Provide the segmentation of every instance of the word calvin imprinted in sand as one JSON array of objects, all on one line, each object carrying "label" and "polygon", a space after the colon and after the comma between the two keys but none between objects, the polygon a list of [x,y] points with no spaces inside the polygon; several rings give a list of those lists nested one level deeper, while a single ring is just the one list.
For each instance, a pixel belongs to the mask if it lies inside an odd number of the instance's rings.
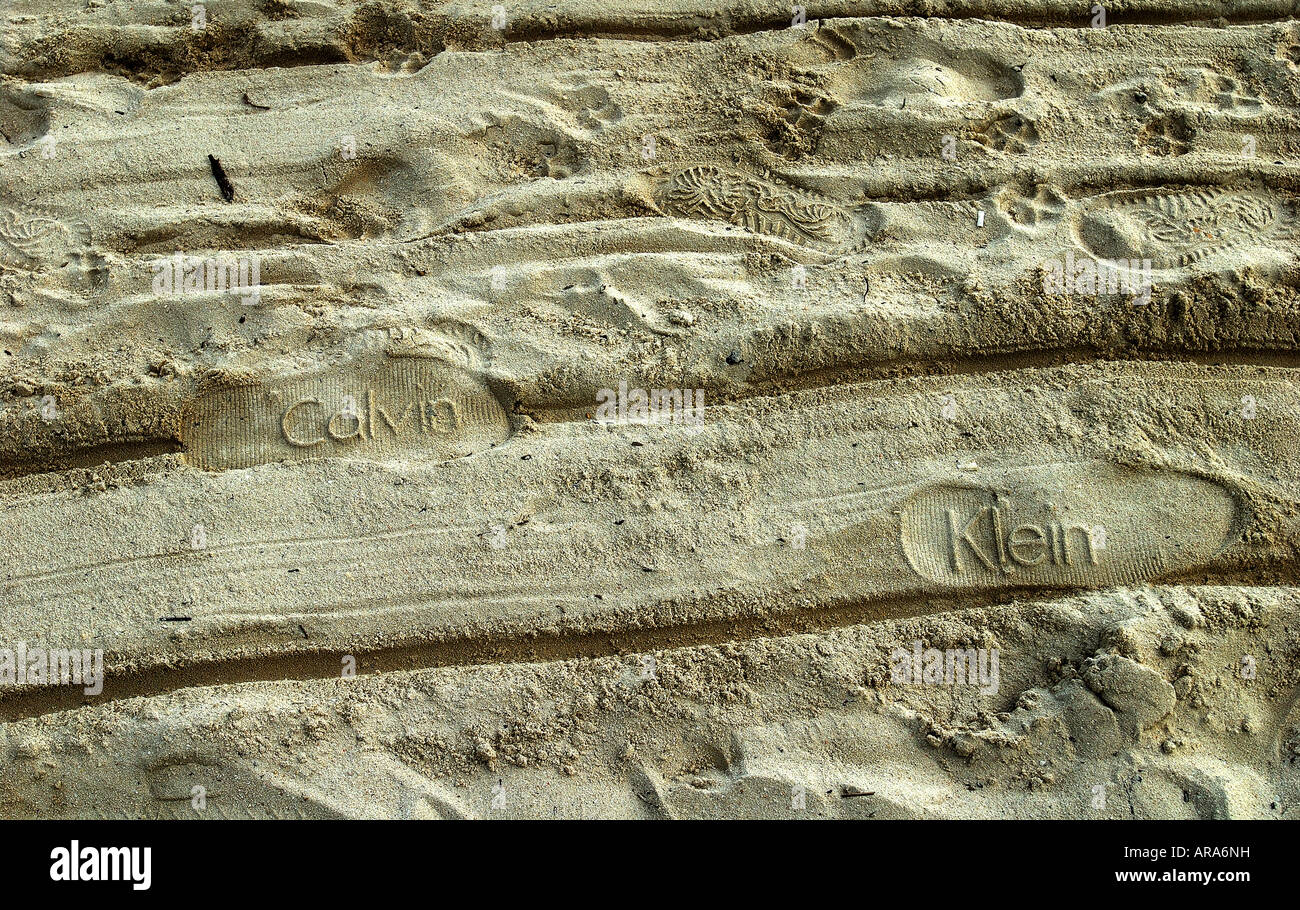
[{"label": "word calvin imprinted in sand", "polygon": [[672,423],[695,426],[702,422],[704,407],[704,391],[700,389],[655,389],[629,388],[626,379],[620,381],[617,391],[606,388],[598,389],[595,422],[602,424],[639,424]]},{"label": "word calvin imprinted in sand", "polygon": [[510,433],[509,418],[480,377],[435,358],[370,358],[346,367],[304,378],[208,390],[189,406],[182,420],[182,439],[188,460],[205,469],[239,468],[275,461],[325,457],[383,458],[395,455],[418,455],[438,460],[465,456],[503,442]]}]

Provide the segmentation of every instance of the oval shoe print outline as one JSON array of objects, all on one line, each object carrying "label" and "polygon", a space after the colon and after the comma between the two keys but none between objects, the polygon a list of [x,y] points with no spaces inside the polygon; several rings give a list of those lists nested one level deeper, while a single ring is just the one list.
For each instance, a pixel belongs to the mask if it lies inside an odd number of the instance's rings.
[{"label": "oval shoe print outline", "polygon": [[440,359],[381,355],[307,378],[218,388],[204,392],[187,407],[182,419],[181,435],[186,460],[197,467],[212,470],[249,467],[275,461],[295,461],[316,457],[379,459],[408,454],[442,461],[465,456],[504,442],[510,434],[510,418],[480,376]]},{"label": "oval shoe print outline", "polygon": [[1016,469],[995,474],[983,483],[940,483],[920,490],[903,503],[900,530],[901,546],[907,562],[918,575],[947,587],[1098,587],[1133,583],[1201,566],[1228,546],[1238,536],[1240,504],[1226,488],[1209,480],[1176,471],[1126,468],[1098,461]]},{"label": "oval shoe print outline", "polygon": [[1280,247],[1296,239],[1294,206],[1284,200],[1255,192],[1198,188],[1194,189],[1124,191],[1102,195],[1086,203],[1076,223],[1077,240],[1088,252],[1102,260],[1150,260],[1154,269],[1169,269],[1191,265],[1227,252],[1236,252],[1254,247]]}]

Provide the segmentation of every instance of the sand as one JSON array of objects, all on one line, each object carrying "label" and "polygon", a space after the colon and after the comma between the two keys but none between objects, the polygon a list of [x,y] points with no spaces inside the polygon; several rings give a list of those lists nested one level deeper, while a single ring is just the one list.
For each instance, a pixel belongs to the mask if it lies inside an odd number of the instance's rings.
[{"label": "sand", "polygon": [[[1075,2],[832,2],[805,8],[666,0],[502,4],[216,0],[208,4],[10,0],[0,7],[0,804],[0,817],[965,818],[1280,818],[1300,815],[1300,294],[1300,35],[1294,2],[1131,2],[1099,24]],[[4,676],[3,649],[102,649],[103,691]]]}]

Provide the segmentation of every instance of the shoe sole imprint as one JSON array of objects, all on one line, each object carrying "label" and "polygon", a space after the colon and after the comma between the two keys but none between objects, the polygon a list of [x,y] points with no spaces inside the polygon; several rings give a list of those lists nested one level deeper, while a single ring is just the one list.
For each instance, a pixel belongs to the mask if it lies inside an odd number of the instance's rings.
[{"label": "shoe sole imprint", "polygon": [[407,454],[442,460],[466,456],[503,442],[511,434],[508,415],[480,377],[436,358],[384,356],[305,379],[211,390],[200,395],[183,413],[181,436],[187,462],[207,470],[242,468],[277,461],[296,461],[314,457],[381,458]]},{"label": "shoe sole imprint", "polygon": [[1125,191],[1099,196],[1086,205],[1076,224],[1079,241],[1088,251],[1102,259],[1150,259],[1155,270],[1187,266],[1226,252],[1293,241],[1296,234],[1294,208],[1284,200],[1257,193],[1212,189]]}]

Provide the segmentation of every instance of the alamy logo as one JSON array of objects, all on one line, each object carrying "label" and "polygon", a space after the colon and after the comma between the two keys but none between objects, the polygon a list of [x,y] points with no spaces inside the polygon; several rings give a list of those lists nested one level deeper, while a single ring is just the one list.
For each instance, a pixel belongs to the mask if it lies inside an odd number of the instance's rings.
[{"label": "alamy logo", "polygon": [[54,881],[132,881],[133,890],[148,890],[151,886],[151,847],[81,847],[79,841],[72,840],[69,847],[58,847],[51,851],[50,857],[53,861],[50,870],[50,878]]},{"label": "alamy logo", "polygon": [[1049,261],[1042,264],[1044,293],[1051,295],[1074,295],[1089,296],[1125,294],[1135,298],[1135,302],[1146,304],[1151,300],[1153,264],[1151,259],[1094,260],[1088,257],[1076,261],[1073,251],[1068,251],[1064,260]]},{"label": "alamy logo", "polygon": [[225,256],[204,258],[184,256],[178,252],[172,256],[156,260],[151,264],[154,274],[152,285],[154,293],[161,296],[183,296],[204,293],[230,293],[241,294],[243,304],[250,305],[260,302],[260,261],[257,257],[241,256],[237,257]]},{"label": "alamy logo", "polygon": [[40,647],[29,647],[25,642],[18,642],[15,648],[0,649],[0,685],[82,685],[86,695],[98,695],[104,689],[103,649],[48,649]]},{"label": "alamy logo", "polygon": [[939,650],[935,648],[923,649],[921,641],[913,641],[911,651],[900,646],[891,653],[891,679],[897,685],[963,685],[978,686],[982,694],[997,694],[1000,684],[1000,661],[998,649],[976,648]]},{"label": "alamy logo", "polygon": [[700,389],[653,389],[629,388],[626,380],[621,380],[617,390],[605,388],[598,390],[595,422],[602,424],[631,423],[673,423],[698,426],[702,421],[704,408],[704,391]]}]

